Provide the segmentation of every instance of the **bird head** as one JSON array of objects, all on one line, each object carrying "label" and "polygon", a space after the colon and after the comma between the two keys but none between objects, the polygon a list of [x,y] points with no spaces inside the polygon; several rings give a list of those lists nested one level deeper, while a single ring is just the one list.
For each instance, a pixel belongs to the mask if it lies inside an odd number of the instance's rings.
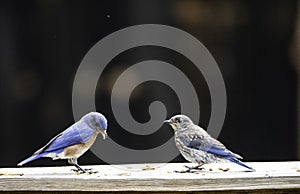
[{"label": "bird head", "polygon": [[104,140],[107,136],[107,132],[106,134],[107,126],[107,120],[101,113],[95,112],[91,112],[84,116],[85,120],[86,118],[87,120],[88,125],[96,131],[96,132],[101,134]]},{"label": "bird head", "polygon": [[165,120],[164,123],[171,125],[171,126],[174,130],[175,131],[182,129],[184,129],[188,127],[188,126],[193,124],[192,120],[187,116],[183,115],[176,115],[172,117],[168,120]]}]

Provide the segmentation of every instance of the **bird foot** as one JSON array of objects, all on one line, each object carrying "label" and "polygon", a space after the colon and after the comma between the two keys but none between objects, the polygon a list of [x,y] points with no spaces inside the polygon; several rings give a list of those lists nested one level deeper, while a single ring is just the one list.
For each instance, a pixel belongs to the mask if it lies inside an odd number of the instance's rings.
[{"label": "bird foot", "polygon": [[70,169],[73,171],[79,174],[93,174],[98,173],[98,171],[94,171],[92,168],[86,169],[81,169],[83,168],[79,169]]},{"label": "bird foot", "polygon": [[189,166],[184,165],[186,166],[183,166],[187,168],[187,170],[178,171],[176,170],[173,172],[180,173],[191,173],[193,169],[194,170],[203,170],[204,168],[199,166],[199,165],[191,167]]},{"label": "bird foot", "polygon": [[192,171],[188,169],[189,170],[176,171],[178,170],[173,171],[176,173],[190,173]]}]

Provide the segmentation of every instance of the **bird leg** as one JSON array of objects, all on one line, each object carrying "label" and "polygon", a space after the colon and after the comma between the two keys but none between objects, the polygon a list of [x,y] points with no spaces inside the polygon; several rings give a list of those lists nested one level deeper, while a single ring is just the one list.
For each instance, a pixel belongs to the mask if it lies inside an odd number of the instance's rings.
[{"label": "bird leg", "polygon": [[175,171],[173,172],[180,173],[189,173],[193,170],[201,170],[205,168],[201,167],[201,166],[204,164],[202,163],[195,166],[191,166],[193,167],[187,166],[186,165],[184,166],[188,169],[187,170],[179,171]]},{"label": "bird leg", "polygon": [[74,164],[74,165],[77,169],[76,170],[74,169],[71,170],[77,172],[82,173],[86,173],[86,169],[81,168],[78,164]]},{"label": "bird leg", "polygon": [[85,173],[94,174],[92,173],[96,173],[99,171],[94,171],[90,168],[91,169],[84,169],[79,166],[77,162],[77,158],[70,158],[72,159],[68,159],[68,163],[73,165],[78,169],[73,169],[71,170],[77,172],[81,174]]}]

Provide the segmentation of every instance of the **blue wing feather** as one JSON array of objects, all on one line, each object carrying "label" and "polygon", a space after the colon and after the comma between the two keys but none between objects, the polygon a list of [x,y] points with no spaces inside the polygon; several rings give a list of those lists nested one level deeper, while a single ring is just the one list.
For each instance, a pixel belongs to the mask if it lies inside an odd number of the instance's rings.
[{"label": "blue wing feather", "polygon": [[211,138],[202,139],[200,138],[194,138],[190,141],[186,143],[187,147],[207,152],[212,154],[217,155],[220,157],[232,157],[242,159],[242,157],[238,155],[233,153],[227,149],[226,148],[223,144],[218,141]]},{"label": "blue wing feather", "polygon": [[53,152],[57,153],[57,151],[63,151],[64,148],[73,145],[83,143],[89,140],[94,134],[94,130],[88,127],[87,127],[84,129],[79,129],[75,126],[71,126],[63,132],[57,136],[52,140],[51,140],[50,144],[41,151],[44,152]]},{"label": "blue wing feather", "polygon": [[207,143],[204,141],[200,139],[194,139],[188,143],[187,147],[203,151],[205,151],[212,154],[218,155],[222,157],[232,156],[232,153],[227,150],[222,144],[217,145],[215,144]]},{"label": "blue wing feather", "polygon": [[200,141],[198,140],[194,141],[191,141],[188,146],[188,147],[199,150],[216,155],[230,161],[246,168],[252,171],[256,171],[253,168],[248,166],[236,158],[240,155],[238,155],[234,154],[228,150],[224,147],[221,147],[217,145],[200,145]]},{"label": "blue wing feather", "polygon": [[195,147],[199,150],[202,150],[207,152],[213,154],[224,157],[232,156],[230,155],[232,154],[225,149],[222,149],[214,146],[213,144],[212,146],[208,146],[204,147],[205,146],[201,146]]}]

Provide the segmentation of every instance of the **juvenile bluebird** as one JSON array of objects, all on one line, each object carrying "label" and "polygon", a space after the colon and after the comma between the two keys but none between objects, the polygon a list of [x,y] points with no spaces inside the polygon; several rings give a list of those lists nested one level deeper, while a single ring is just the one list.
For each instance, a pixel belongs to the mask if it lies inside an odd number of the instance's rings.
[{"label": "juvenile bluebird", "polygon": [[49,157],[54,160],[59,159],[68,159],[68,163],[73,165],[77,168],[77,172],[85,173],[87,169],[84,169],[79,166],[76,160],[82,155],[92,146],[95,141],[98,134],[100,133],[104,140],[107,136],[106,132],[107,128],[107,121],[105,117],[101,114],[97,112],[90,112],[82,117],[80,120],[72,125],[64,131],[56,136],[48,142],[45,146],[41,148],[37,151],[30,157],[19,163],[18,166],[21,166],[29,162],[37,159],[43,157]]},{"label": "juvenile bluebird", "polygon": [[176,145],[180,152],[186,160],[193,163],[197,163],[198,165],[194,167],[185,166],[189,169],[181,172],[189,172],[193,169],[198,169],[204,164],[229,161],[237,164],[246,168],[250,171],[256,171],[252,168],[238,160],[243,158],[239,155],[234,153],[229,150],[220,142],[209,135],[205,130],[198,126],[194,124],[190,118],[184,115],[176,115],[164,122],[171,125],[174,130],[175,134],[175,141]]}]

